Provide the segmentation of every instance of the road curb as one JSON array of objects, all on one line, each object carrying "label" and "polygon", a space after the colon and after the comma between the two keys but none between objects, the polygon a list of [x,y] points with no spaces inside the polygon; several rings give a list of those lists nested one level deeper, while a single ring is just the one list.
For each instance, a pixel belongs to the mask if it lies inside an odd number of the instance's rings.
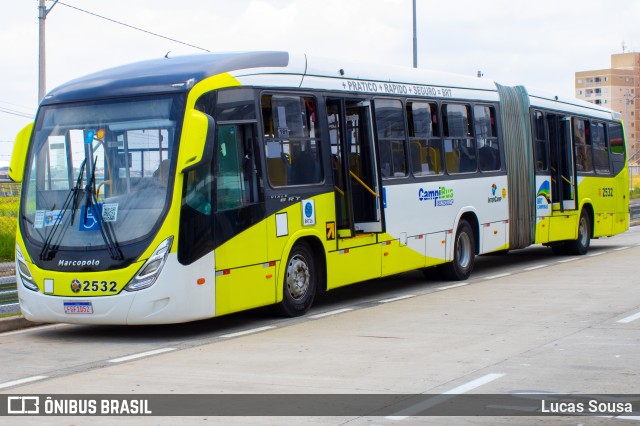
[{"label": "road curb", "polygon": [[44,323],[34,322],[28,320],[22,316],[12,317],[4,318],[0,319],[0,333],[24,329],[41,325],[44,325]]}]

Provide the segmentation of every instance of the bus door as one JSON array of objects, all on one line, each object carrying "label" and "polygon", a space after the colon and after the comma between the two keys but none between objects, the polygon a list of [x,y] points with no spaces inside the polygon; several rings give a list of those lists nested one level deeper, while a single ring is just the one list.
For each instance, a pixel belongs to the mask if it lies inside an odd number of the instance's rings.
[{"label": "bus door", "polygon": [[549,134],[550,150],[551,189],[552,211],[552,217],[550,223],[549,240],[558,241],[576,238],[577,222],[578,218],[575,212],[577,208],[577,182],[573,155],[574,151],[570,117],[553,114],[547,114],[547,121]]},{"label": "bus door", "polygon": [[[329,253],[328,266],[328,289],[381,276],[381,251],[377,236],[383,229],[380,175],[378,171],[377,151],[374,144],[370,102],[358,100],[334,98],[327,100],[327,111],[330,136],[336,212],[336,250]],[[355,265],[367,265],[366,269],[353,266]]]},{"label": "bus door", "polygon": [[378,172],[376,150],[374,144],[370,103],[357,100],[331,99],[326,102],[331,139],[332,163],[335,187],[337,228],[339,237],[353,237],[358,234],[382,232],[382,218],[381,187],[380,177]]}]

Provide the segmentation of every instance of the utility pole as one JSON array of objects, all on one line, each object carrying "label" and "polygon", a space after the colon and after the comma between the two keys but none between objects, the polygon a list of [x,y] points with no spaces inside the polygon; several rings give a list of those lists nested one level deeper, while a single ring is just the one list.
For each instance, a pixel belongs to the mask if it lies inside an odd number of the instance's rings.
[{"label": "utility pole", "polygon": [[417,69],[417,33],[416,12],[416,0],[413,0],[413,67]]},{"label": "utility pole", "polygon": [[39,74],[38,97],[38,102],[41,102],[46,93],[46,60],[45,37],[45,21],[48,14],[57,3],[58,0],[54,0],[53,4],[47,9],[45,4],[45,0],[39,0],[39,4],[38,8],[39,12],[38,18],[39,20]]}]

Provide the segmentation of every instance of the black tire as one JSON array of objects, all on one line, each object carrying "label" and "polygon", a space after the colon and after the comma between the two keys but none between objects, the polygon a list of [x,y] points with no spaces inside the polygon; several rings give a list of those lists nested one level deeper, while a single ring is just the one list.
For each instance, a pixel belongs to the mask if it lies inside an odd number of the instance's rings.
[{"label": "black tire", "polygon": [[585,255],[588,251],[590,246],[591,232],[591,221],[589,213],[584,209],[581,213],[578,226],[578,235],[576,240],[566,242],[565,245],[567,253],[573,255]]},{"label": "black tire", "polygon": [[456,233],[454,243],[454,256],[453,261],[440,266],[441,273],[445,279],[457,281],[466,280],[470,275],[473,269],[476,251],[475,248],[475,237],[471,225],[464,219],[460,221]]},{"label": "black tire", "polygon": [[276,307],[279,313],[288,317],[294,317],[304,315],[310,308],[314,300],[319,276],[313,252],[307,243],[300,241],[295,244],[290,253],[287,262],[285,274],[283,281],[283,299]]}]

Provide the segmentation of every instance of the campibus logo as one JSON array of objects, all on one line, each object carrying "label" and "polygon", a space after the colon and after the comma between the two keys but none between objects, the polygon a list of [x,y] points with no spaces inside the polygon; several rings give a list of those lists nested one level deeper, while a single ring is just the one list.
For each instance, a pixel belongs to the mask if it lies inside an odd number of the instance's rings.
[{"label": "campibus logo", "polygon": [[[496,184],[494,182],[491,187],[491,192],[492,196],[490,197],[488,197],[488,203],[494,203],[501,202],[503,199],[504,198],[500,196],[496,196],[497,188]],[[504,194],[507,191],[503,191]]]},{"label": "campibus logo", "polygon": [[75,279],[74,279],[71,284],[71,290],[75,293],[76,293],[80,292],[81,288],[81,283],[79,280]]},{"label": "campibus logo", "polygon": [[418,196],[420,201],[426,201],[433,200],[436,207],[454,205],[454,190],[443,186],[442,186],[437,189],[431,190],[420,188],[418,192]]}]

